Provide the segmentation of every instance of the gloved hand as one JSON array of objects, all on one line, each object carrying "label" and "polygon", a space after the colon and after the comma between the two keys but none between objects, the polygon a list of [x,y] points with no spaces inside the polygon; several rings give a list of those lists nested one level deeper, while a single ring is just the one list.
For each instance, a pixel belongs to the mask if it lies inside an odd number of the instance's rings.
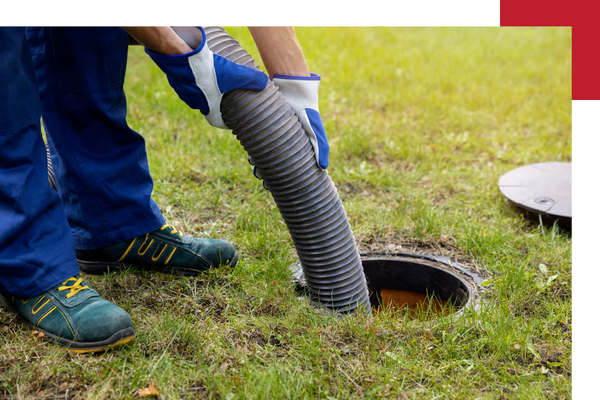
[{"label": "gloved hand", "polygon": [[208,47],[206,40],[206,35],[202,27],[198,27],[203,36],[202,44],[190,53],[179,55],[164,55],[145,50],[146,52],[166,75],[170,84],[182,100],[191,108],[200,110],[210,124],[218,128],[229,129],[223,121],[220,110],[220,104],[224,93],[237,89],[263,90],[267,85],[269,77],[262,72],[245,66],[239,65],[213,53]]},{"label": "gloved hand", "polygon": [[301,123],[308,136],[314,150],[317,163],[320,168],[325,169],[328,167],[329,159],[329,146],[321,117],[319,112],[318,101],[318,91],[321,79],[319,75],[311,73],[311,77],[282,75],[274,75],[273,82],[279,89],[286,101],[298,116]]}]

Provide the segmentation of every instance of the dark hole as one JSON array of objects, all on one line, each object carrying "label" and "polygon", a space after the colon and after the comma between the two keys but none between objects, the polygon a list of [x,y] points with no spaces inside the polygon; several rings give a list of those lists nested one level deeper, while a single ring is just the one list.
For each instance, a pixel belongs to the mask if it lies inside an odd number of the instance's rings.
[{"label": "dark hole", "polygon": [[378,308],[381,304],[381,291],[387,289],[413,292],[424,294],[447,303],[458,310],[464,306],[469,301],[469,291],[466,283],[459,277],[447,271],[416,259],[406,258],[363,258],[362,262],[370,294],[370,300],[372,308]]}]

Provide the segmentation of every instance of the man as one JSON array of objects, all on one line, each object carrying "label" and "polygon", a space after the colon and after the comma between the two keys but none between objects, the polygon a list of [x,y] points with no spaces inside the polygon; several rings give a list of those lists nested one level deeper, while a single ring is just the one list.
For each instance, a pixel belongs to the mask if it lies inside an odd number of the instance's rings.
[{"label": "man", "polygon": [[[92,274],[115,271],[132,264],[164,272],[194,275],[220,265],[236,266],[238,256],[234,246],[224,240],[191,238],[167,224],[151,197],[152,187],[143,138],[127,126],[125,97],[123,91],[128,35],[120,28],[28,28],[26,44],[23,28],[1,28],[4,46],[0,54],[0,76],[3,122],[0,126],[0,220],[6,221],[0,229],[0,301],[29,325],[61,345],[78,352],[100,351],[129,342],[135,337],[131,319],[125,311],[101,298],[78,274],[80,270]],[[237,65],[211,53],[202,28],[173,29],[165,27],[124,28],[145,46],[148,53],[164,72],[175,90],[188,106],[200,110],[212,125],[227,129],[220,115],[220,102],[223,92],[240,88],[262,90],[269,78],[261,72]],[[269,72],[294,110],[298,113],[311,139],[320,167],[327,168],[328,150],[324,129],[318,112],[318,77],[310,74],[291,28],[250,28]],[[45,168],[39,122],[40,109],[43,116],[57,181],[60,200],[44,179]]]}]

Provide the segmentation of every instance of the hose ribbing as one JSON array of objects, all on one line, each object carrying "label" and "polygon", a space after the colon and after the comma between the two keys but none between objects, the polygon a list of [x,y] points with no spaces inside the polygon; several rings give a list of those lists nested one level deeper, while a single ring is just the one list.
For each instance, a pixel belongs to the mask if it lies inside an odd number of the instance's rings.
[{"label": "hose ribbing", "polygon": [[[317,166],[313,149],[297,117],[271,80],[264,91],[235,90],[224,95],[221,107],[223,119],[255,163],[258,171],[274,199],[285,221],[297,251],[312,299],[337,312],[351,314],[361,307],[370,312],[369,298],[364,272],[349,221],[334,184],[326,171]],[[250,55],[221,27],[204,27],[209,47],[214,53],[235,62],[255,69],[259,69]]]}]

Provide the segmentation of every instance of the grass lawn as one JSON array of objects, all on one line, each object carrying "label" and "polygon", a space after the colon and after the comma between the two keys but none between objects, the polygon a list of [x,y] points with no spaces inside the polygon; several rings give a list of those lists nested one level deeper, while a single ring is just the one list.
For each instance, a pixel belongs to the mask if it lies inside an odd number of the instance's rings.
[{"label": "grass lawn", "polygon": [[[214,129],[178,99],[162,74],[140,47],[131,47],[126,83],[130,125],[145,137],[155,186],[154,197],[168,220],[187,234],[228,239],[237,246],[242,260],[233,272],[220,271],[190,279],[138,272],[88,279],[98,293],[129,311],[137,334],[135,343],[105,354],[78,356],[39,342],[11,315],[0,312],[0,398],[29,399],[47,398],[134,399],[152,381],[162,398],[278,399],[283,398],[563,399],[571,397],[571,237],[562,231],[525,220],[496,187],[500,176],[517,167],[538,162],[571,162],[571,28],[296,28],[311,70],[321,75],[320,106],[331,147],[329,173],[338,188],[361,251],[381,249],[390,244],[454,257],[483,272],[488,279],[482,305],[478,310],[432,319],[401,312],[380,313],[376,318],[357,316],[340,320],[317,313],[297,298],[287,268],[295,259],[292,240],[272,198],[252,174],[245,151],[230,132]],[[258,60],[258,53],[246,28],[227,29]]]}]

